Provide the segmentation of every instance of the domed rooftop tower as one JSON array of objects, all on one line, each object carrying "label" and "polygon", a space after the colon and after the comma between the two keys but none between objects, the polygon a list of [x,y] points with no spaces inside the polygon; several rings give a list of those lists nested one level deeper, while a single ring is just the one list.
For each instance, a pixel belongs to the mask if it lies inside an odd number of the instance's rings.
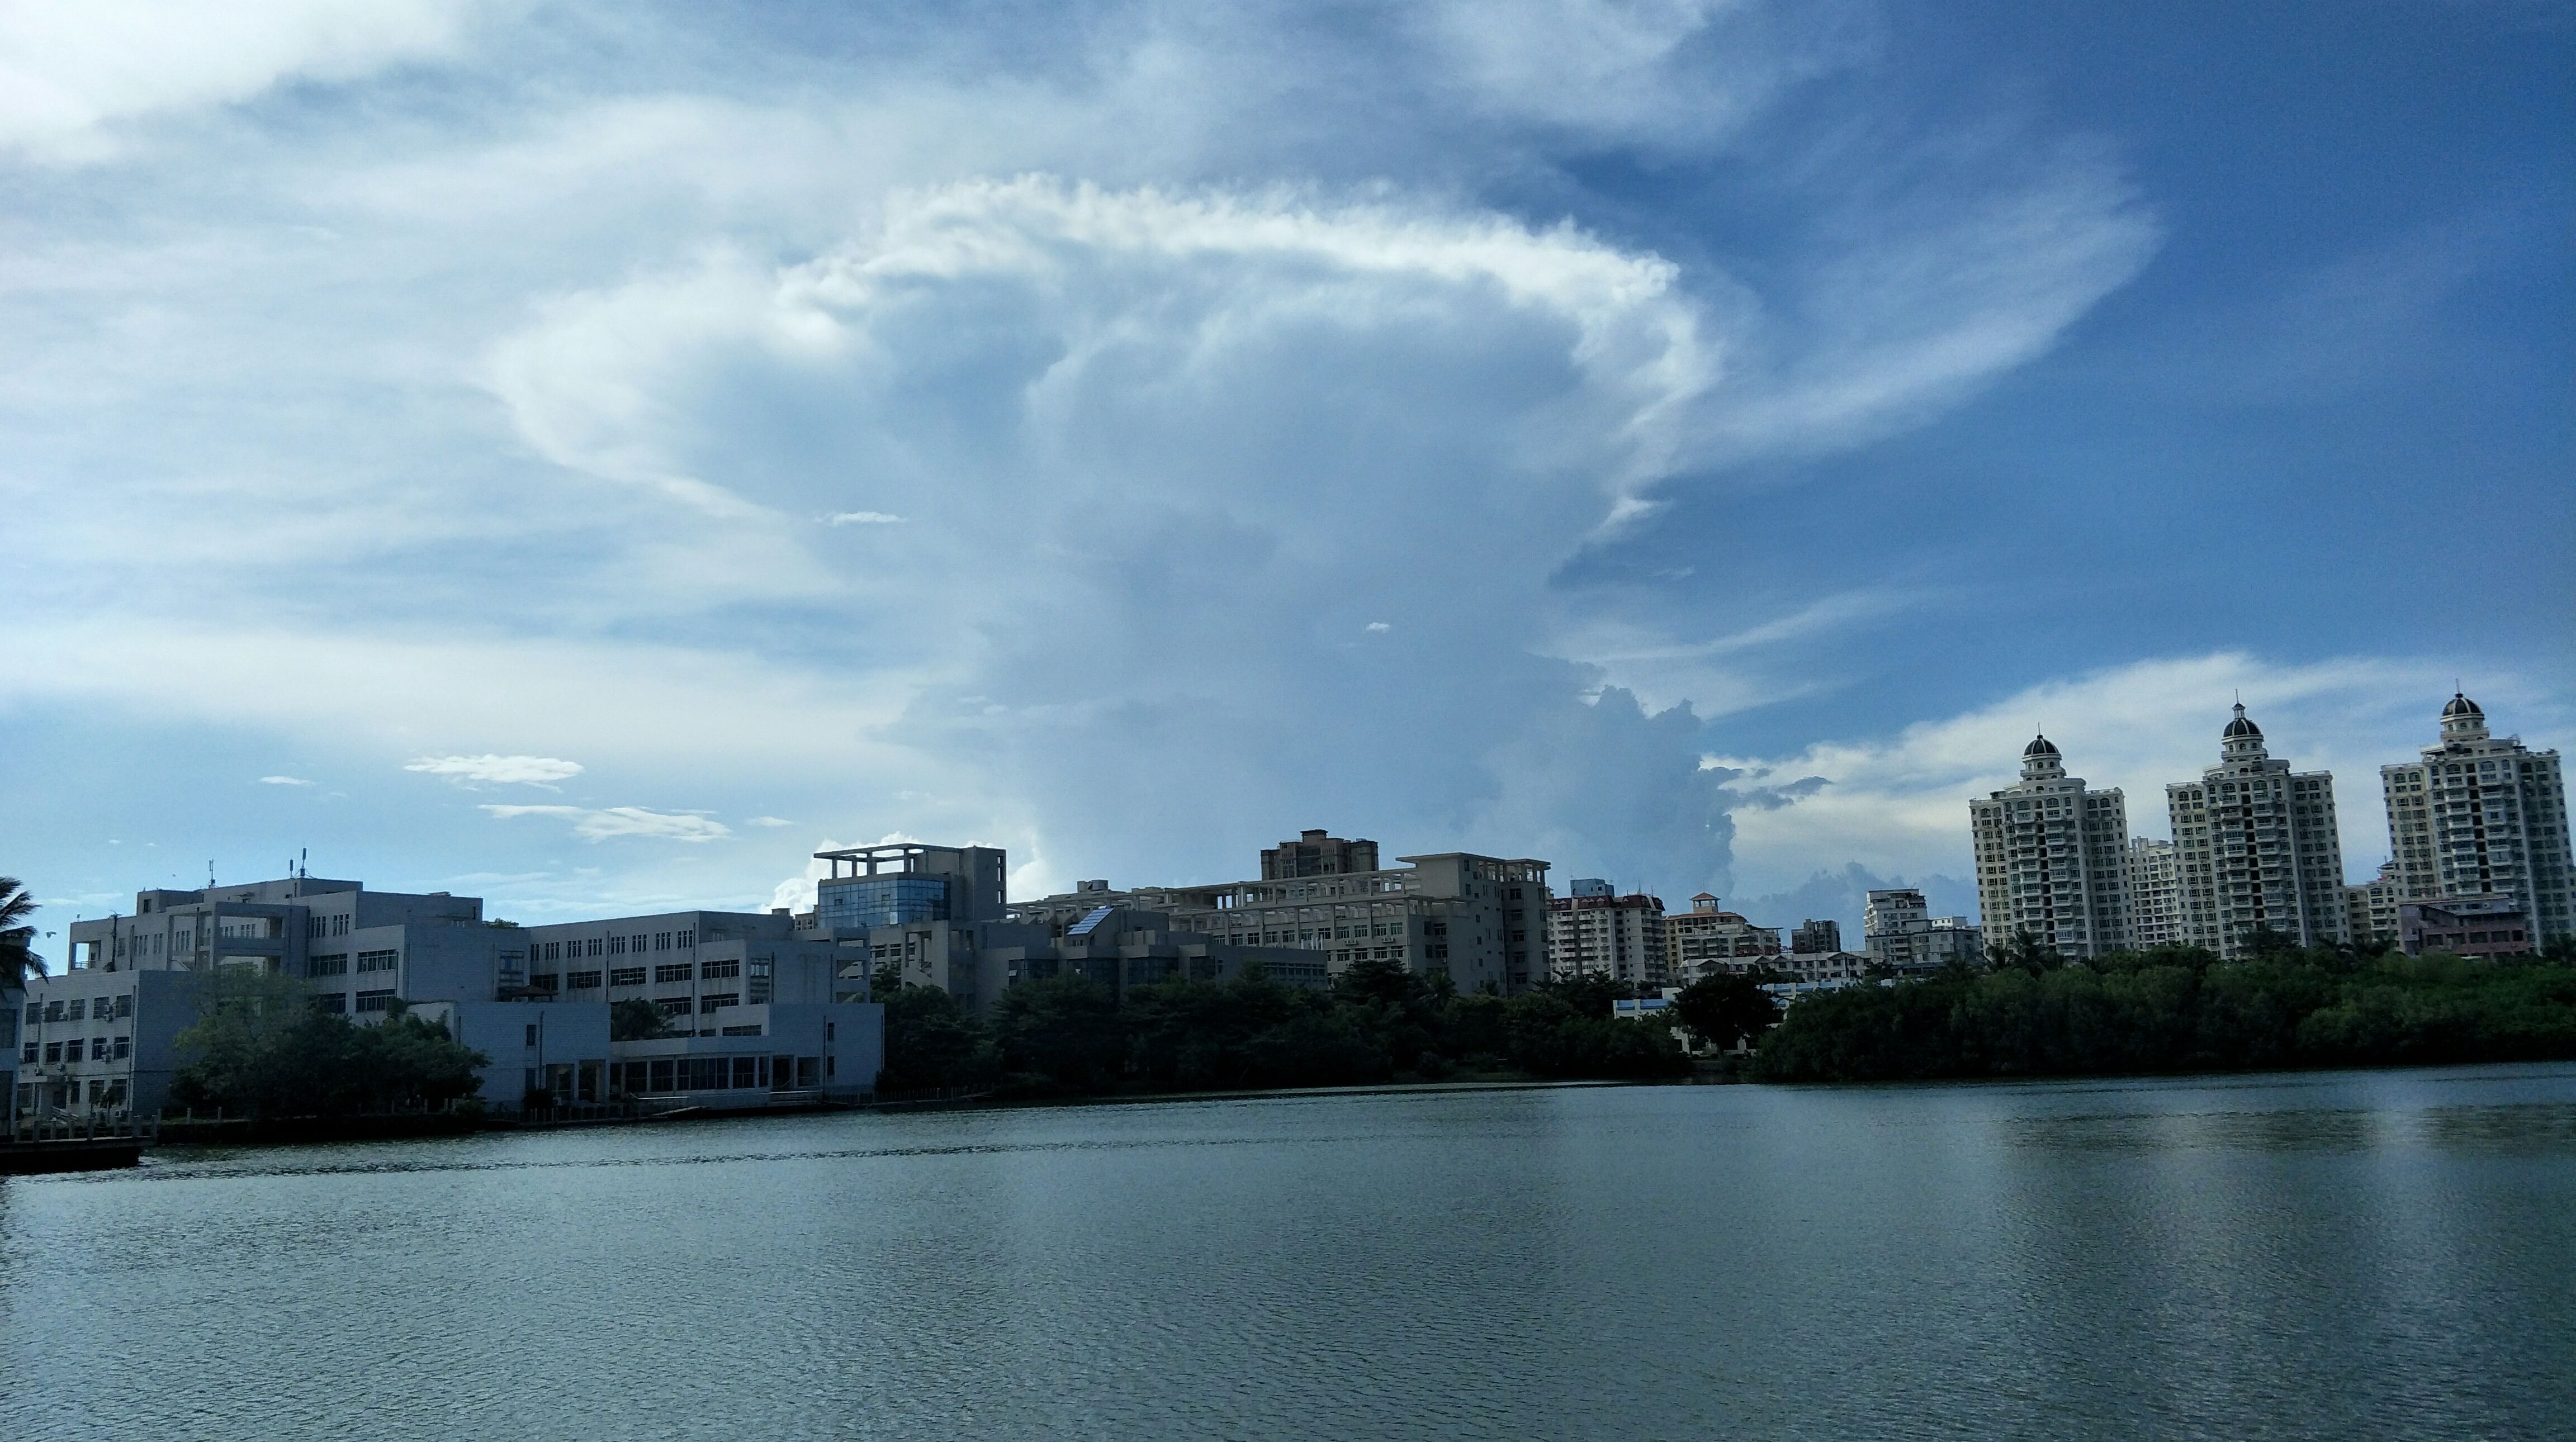
[{"label": "domed rooftop tower", "polygon": [[2463,693],[2455,692],[2454,696],[2444,707],[2441,714],[2441,735],[2444,742],[2487,740],[2489,735],[2482,709]]},{"label": "domed rooftop tower", "polygon": [[2267,759],[2267,752],[2262,730],[2247,717],[2245,706],[2238,702],[2233,709],[2233,717],[2222,731],[2222,758],[2227,761]]},{"label": "domed rooftop tower", "polygon": [[2041,733],[2026,746],[2023,755],[2021,773],[2023,780],[2057,779],[2065,776],[2062,756],[2058,748]]}]

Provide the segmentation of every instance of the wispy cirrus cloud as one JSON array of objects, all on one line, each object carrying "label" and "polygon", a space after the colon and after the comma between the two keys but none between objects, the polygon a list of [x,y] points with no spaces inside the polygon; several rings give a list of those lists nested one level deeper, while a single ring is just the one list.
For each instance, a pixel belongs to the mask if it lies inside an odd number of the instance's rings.
[{"label": "wispy cirrus cloud", "polygon": [[313,781],[307,779],[284,775],[269,775],[258,778],[260,784],[296,787],[308,787],[314,785]]},{"label": "wispy cirrus cloud", "polygon": [[593,842],[624,836],[664,839],[696,844],[725,839],[733,834],[728,827],[702,814],[687,812],[660,812],[638,807],[586,808],[564,805],[531,805],[483,804],[480,809],[501,820],[529,815],[569,819],[575,835]]},{"label": "wispy cirrus cloud", "polygon": [[450,54],[478,13],[502,8],[473,0],[270,0],[258,5],[213,7],[159,5],[143,0],[87,0],[77,5],[25,5],[0,8],[0,154],[12,149],[55,164],[102,159],[121,148],[117,125],[157,114],[244,100],[291,79],[347,80],[407,59]]}]

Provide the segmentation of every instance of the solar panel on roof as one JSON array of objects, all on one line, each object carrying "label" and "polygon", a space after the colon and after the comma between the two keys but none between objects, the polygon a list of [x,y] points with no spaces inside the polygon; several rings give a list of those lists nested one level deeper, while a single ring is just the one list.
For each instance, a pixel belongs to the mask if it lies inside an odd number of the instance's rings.
[{"label": "solar panel on roof", "polygon": [[1102,905],[1095,908],[1068,929],[1066,935],[1087,935],[1111,914],[1113,907],[1108,905]]}]

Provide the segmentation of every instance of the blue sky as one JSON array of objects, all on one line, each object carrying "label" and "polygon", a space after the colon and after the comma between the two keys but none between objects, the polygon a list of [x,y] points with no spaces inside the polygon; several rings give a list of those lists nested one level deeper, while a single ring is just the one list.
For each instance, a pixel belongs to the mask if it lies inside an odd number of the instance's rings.
[{"label": "blue sky", "polygon": [[815,847],[899,836],[1008,846],[1016,891],[1240,876],[1260,846],[1309,825],[1427,850],[1533,855],[1680,899],[1705,887],[1776,922],[1857,913],[1857,886],[1901,877],[1969,910],[1965,798],[2004,782],[2034,726],[2162,836],[2162,785],[2206,766],[2235,692],[2292,760],[2337,771],[2349,874],[2386,854],[2373,768],[2427,742],[2454,678],[2537,746],[2576,737],[2570,648],[2571,24],[2564,7],[2509,4],[2162,5],[1619,3],[670,6],[304,0],[214,12],[102,3],[0,17],[0,488],[15,522],[0,675],[7,856],[59,921],[124,905],[137,886],[272,874],[301,847],[318,873],[481,894],[522,919],[798,900]]}]

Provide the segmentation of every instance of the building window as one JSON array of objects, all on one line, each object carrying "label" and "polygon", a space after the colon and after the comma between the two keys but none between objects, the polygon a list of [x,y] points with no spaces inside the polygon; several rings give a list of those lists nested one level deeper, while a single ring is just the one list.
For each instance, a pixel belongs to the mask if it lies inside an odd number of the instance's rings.
[{"label": "building window", "polygon": [[647,972],[643,967],[624,967],[610,970],[608,974],[609,985],[613,987],[628,987],[645,985]]},{"label": "building window", "polygon": [[694,969],[690,963],[656,965],[653,969],[653,979],[656,984],[666,984],[687,982],[693,979]]},{"label": "building window", "polygon": [[311,999],[316,1012],[326,1014],[345,1014],[348,1008],[348,996],[344,993],[333,992],[316,995]]},{"label": "building window", "polygon": [[356,959],[356,970],[361,973],[396,970],[399,962],[399,953],[395,949],[358,952]]},{"label": "building window", "polygon": [[667,950],[671,948],[672,940],[672,933],[668,932],[655,933],[655,950]]},{"label": "building window", "polygon": [[658,998],[656,1004],[664,1016],[670,1017],[688,1016],[693,1010],[695,1004],[693,998],[686,996]]},{"label": "building window", "polygon": [[381,1013],[389,1011],[396,994],[393,989],[359,991],[355,996],[354,1010],[359,1013]]},{"label": "building window", "polygon": [[586,990],[600,988],[602,981],[602,973],[594,970],[569,973],[567,980],[568,985],[571,990]]},{"label": "building window", "polygon": [[586,941],[586,954],[593,957],[602,956],[604,949],[604,938],[593,937]]},{"label": "building window", "polygon": [[695,934],[693,929],[679,931],[676,935],[676,945],[681,948],[689,948],[695,944]]},{"label": "building window", "polygon": [[524,1045],[532,1049],[539,1044],[540,1025],[536,1023],[527,1023],[524,1028]]},{"label": "building window", "polygon": [[86,998],[76,998],[69,1001],[66,1020],[79,1021],[85,1019]]},{"label": "building window", "polygon": [[710,979],[736,977],[740,975],[741,965],[738,959],[708,961],[703,964],[700,972],[701,978]]},{"label": "building window", "polygon": [[726,993],[724,994],[708,994],[701,997],[700,1009],[701,1013],[711,1013],[722,1007],[731,1007],[739,1004],[739,993]]},{"label": "building window", "polygon": [[549,993],[553,993],[559,990],[561,978],[558,973],[545,973],[531,976],[529,984],[532,989]]},{"label": "building window", "polygon": [[62,1044],[58,1042],[49,1042],[44,1045],[44,1063],[49,1064],[59,1064],[62,1059]]},{"label": "building window", "polygon": [[307,972],[308,977],[328,977],[348,974],[349,958],[346,953],[309,957]]},{"label": "building window", "polygon": [[622,935],[615,935],[607,938],[607,949],[609,955],[623,955],[626,949],[626,937]]},{"label": "building window", "polygon": [[109,1059],[110,1043],[106,1037],[91,1038],[90,1047],[90,1059],[94,1061],[103,1061]]}]

